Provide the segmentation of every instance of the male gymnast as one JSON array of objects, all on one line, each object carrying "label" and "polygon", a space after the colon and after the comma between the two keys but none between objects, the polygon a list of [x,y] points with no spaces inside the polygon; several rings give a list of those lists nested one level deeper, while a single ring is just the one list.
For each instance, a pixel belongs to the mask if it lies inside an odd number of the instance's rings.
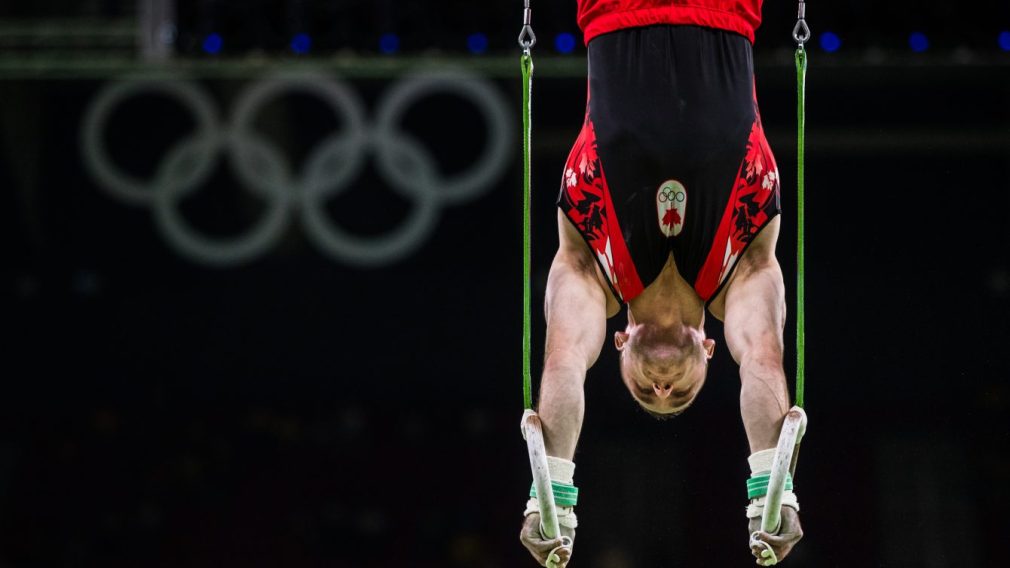
[{"label": "male gymnast", "polygon": [[[546,346],[538,412],[542,421],[552,480],[571,485],[575,467],[572,462],[584,415],[584,386],[587,370],[596,362],[606,337],[606,321],[627,306],[627,327],[614,335],[622,379],[635,401],[648,413],[663,419],[688,409],[702,387],[717,343],[704,330],[706,310],[724,323],[726,347],[741,369],[740,409],[751,453],[748,459],[753,474],[770,469],[783,419],[790,406],[783,365],[783,331],[786,314],[783,276],[774,252],[780,228],[779,174],[761,124],[754,84],[752,45],[761,17],[761,0],[578,0],[578,19],[588,49],[589,71],[588,101],[583,127],[566,162],[558,202],[559,248],[551,266],[546,293]],[[528,503],[520,540],[540,564],[564,567],[571,552],[541,535],[538,503],[534,497]],[[782,521],[778,534],[758,534],[783,560],[802,536],[796,497],[788,490],[783,498]],[[764,497],[752,499],[747,511],[750,532],[759,531]],[[558,508],[563,534],[573,538],[577,522],[571,506]],[[761,547],[754,545],[751,551],[762,564]]]}]

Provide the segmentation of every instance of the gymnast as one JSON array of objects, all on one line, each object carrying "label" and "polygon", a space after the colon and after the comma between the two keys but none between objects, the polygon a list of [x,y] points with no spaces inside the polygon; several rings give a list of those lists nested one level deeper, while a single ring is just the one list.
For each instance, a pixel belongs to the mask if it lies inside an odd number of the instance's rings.
[{"label": "gymnast", "polygon": [[[605,343],[606,321],[626,308],[627,326],[613,335],[623,383],[642,410],[661,420],[685,412],[700,392],[717,343],[704,332],[706,312],[724,322],[726,347],[740,368],[740,411],[751,451],[748,461],[755,478],[770,469],[783,420],[790,406],[783,363],[783,332],[786,310],[783,276],[775,252],[780,226],[780,175],[763,130],[755,92],[752,56],[753,33],[760,22],[761,0],[694,0],[688,3],[665,0],[579,0],[578,15],[588,49],[589,83],[585,120],[563,170],[557,218],[560,245],[551,265],[546,292],[546,347],[538,408],[552,481],[559,487],[573,487],[574,455],[584,415],[584,381]],[[752,552],[762,565],[762,550],[770,547],[781,561],[802,537],[797,498],[786,485],[778,532],[759,530],[765,498],[756,490],[747,509]],[[520,539],[540,565],[565,567],[573,549],[543,535],[536,497],[528,501]],[[563,536],[574,538],[577,521],[570,502],[561,500],[557,513]]]}]

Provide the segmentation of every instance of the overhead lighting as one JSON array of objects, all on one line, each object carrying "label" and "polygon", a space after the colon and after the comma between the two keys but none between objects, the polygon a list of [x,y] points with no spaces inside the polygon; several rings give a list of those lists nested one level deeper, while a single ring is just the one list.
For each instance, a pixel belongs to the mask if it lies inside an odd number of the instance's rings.
[{"label": "overhead lighting", "polygon": [[921,32],[912,32],[909,37],[909,45],[914,52],[919,53],[927,51],[929,47],[929,41],[927,36]]},{"label": "overhead lighting", "polygon": [[841,41],[838,35],[827,30],[820,35],[820,45],[824,51],[831,53],[837,52],[841,45]]},{"label": "overhead lighting", "polygon": [[576,45],[576,41],[574,35],[570,33],[564,32],[558,34],[555,39],[555,47],[558,52],[564,54],[568,54],[573,52]]},{"label": "overhead lighting", "polygon": [[293,36],[290,46],[292,51],[298,55],[306,54],[311,50],[311,39],[309,35],[304,33],[300,33]]},{"label": "overhead lighting", "polygon": [[215,55],[219,53],[223,47],[223,39],[218,33],[212,33],[206,36],[202,44],[203,51],[211,55]]},{"label": "overhead lighting", "polygon": [[394,54],[399,50],[400,44],[400,39],[395,33],[386,33],[381,36],[380,35],[379,46],[380,51],[385,54]]},{"label": "overhead lighting", "polygon": [[487,50],[489,43],[487,37],[482,33],[472,33],[467,38],[467,47],[470,52],[474,54],[483,54]]}]

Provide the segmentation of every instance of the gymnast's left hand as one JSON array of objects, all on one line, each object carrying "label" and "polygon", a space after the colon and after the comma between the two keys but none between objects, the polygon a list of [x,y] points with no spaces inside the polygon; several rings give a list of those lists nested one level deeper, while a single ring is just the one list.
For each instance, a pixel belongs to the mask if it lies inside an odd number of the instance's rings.
[{"label": "gymnast's left hand", "polygon": [[[761,530],[761,517],[750,519],[749,530],[749,535],[758,532],[758,539],[770,545],[779,561],[784,559],[803,536],[798,512],[790,506],[782,506],[781,511],[781,526],[777,535],[771,535]],[[763,548],[758,545],[750,548],[759,565],[763,565],[763,559],[760,555]]]},{"label": "gymnast's left hand", "polygon": [[[559,549],[554,553],[557,557],[556,562],[551,565],[557,568],[565,568],[571,558],[571,548],[559,548],[562,543],[560,538],[546,539],[542,536],[540,529],[540,513],[530,513],[525,519],[520,535],[520,539],[523,545],[537,561],[542,566],[547,566],[548,556],[554,550]],[[574,540],[575,534],[575,529],[561,527],[562,534]]]}]

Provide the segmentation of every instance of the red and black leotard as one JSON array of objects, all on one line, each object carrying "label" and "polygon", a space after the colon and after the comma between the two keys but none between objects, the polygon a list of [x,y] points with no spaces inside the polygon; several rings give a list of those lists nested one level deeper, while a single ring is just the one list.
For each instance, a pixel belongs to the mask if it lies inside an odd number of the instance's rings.
[{"label": "red and black leotard", "polygon": [[[707,304],[715,297],[748,245],[780,210],[778,169],[762,128],[755,94],[750,35],[693,25],[654,25],[600,33],[589,42],[589,94],[585,122],[566,163],[558,205],[581,234],[596,257],[618,301],[627,302],[639,295],[661,272],[671,252],[681,275]],[[586,0],[580,3],[580,14],[593,14],[592,9],[612,2]],[[681,4],[676,2],[637,2],[641,4]],[[717,4],[751,4],[755,2],[713,2]],[[740,21],[755,19],[749,11]]]}]

